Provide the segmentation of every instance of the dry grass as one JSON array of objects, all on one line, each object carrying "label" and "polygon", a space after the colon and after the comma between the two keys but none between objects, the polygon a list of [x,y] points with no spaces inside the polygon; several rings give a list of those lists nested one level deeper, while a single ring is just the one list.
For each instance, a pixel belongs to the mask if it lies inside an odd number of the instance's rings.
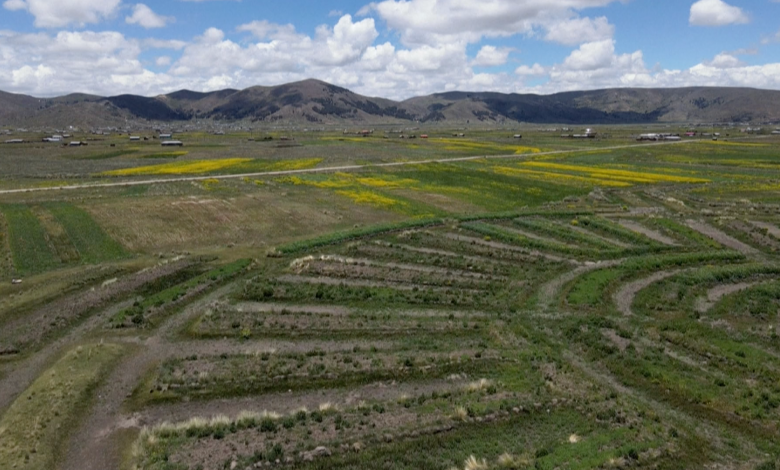
[{"label": "dry grass", "polygon": [[78,411],[90,398],[90,391],[97,383],[108,366],[121,356],[124,349],[120,345],[108,344],[92,344],[78,347],[69,352],[36,380],[11,406],[0,421],[0,462],[4,468],[12,469],[47,470],[56,467],[56,456],[67,435],[63,430],[72,426]]}]

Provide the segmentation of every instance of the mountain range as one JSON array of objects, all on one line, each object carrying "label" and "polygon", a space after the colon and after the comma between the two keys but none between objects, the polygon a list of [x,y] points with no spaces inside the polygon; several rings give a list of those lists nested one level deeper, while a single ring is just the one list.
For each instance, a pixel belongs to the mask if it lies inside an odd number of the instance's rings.
[{"label": "mountain range", "polygon": [[705,87],[666,89],[632,89],[628,88],[567,92],[550,95],[508,94],[489,92],[447,92],[400,101],[362,96],[347,89],[312,79],[273,87],[256,86],[242,90],[228,89],[204,93],[184,90],[154,97],[127,95],[106,97],[84,94],[72,94],[55,98],[43,98],[0,92],[0,126],[83,126],[88,127],[118,125],[129,122],[183,122],[195,120],[222,122],[242,121],[285,124],[330,125],[399,124],[415,122],[448,124],[518,122],[568,124],[625,124],[687,122],[780,122],[780,91],[745,88]]}]

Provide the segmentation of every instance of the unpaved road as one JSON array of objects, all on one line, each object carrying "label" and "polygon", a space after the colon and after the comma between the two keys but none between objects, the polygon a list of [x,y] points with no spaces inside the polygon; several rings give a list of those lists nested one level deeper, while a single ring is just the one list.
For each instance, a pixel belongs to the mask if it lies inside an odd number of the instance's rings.
[{"label": "unpaved road", "polygon": [[574,150],[564,150],[538,153],[491,156],[479,156],[384,163],[374,164],[354,165],[296,170],[275,171],[225,175],[215,175],[191,177],[161,178],[104,183],[66,185],[47,187],[33,187],[5,190],[0,190],[0,195],[34,192],[118,187],[185,182],[195,182],[213,178],[217,180],[284,176],[303,174],[358,171],[369,168],[381,168],[438,163],[445,163],[469,161],[484,159],[515,159],[549,155],[590,152],[596,150],[617,150],[629,148],[690,143],[695,141],[680,141],[678,142],[664,142],[648,144],[638,144]]}]

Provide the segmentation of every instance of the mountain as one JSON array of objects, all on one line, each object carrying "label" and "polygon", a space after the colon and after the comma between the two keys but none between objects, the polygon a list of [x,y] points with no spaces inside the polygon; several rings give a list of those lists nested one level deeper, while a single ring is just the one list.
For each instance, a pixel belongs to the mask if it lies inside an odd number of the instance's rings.
[{"label": "mountain", "polygon": [[305,81],[270,87],[257,86],[241,90],[229,89],[205,93],[185,90],[154,97],[123,95],[108,97],[81,94],[45,99],[0,92],[0,126],[56,126],[75,125],[84,127],[118,125],[128,122],[180,122],[193,120],[336,124],[400,124],[418,121],[423,123],[512,122],[572,124],[605,124],[683,122],[737,122],[780,121],[780,91],[743,88],[701,87],[669,89],[614,89],[568,92],[550,95],[450,92],[409,99],[402,102],[359,95],[347,89],[316,80]]}]

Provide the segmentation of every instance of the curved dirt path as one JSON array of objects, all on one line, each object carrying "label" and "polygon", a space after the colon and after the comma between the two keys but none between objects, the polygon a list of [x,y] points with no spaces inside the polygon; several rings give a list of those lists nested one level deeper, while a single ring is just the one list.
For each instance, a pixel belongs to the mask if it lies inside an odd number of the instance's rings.
[{"label": "curved dirt path", "polygon": [[557,277],[550,281],[544,284],[539,288],[538,307],[543,310],[548,310],[557,297],[563,286],[577,278],[587,273],[601,269],[615,267],[626,261],[622,259],[616,260],[595,263],[582,266]]},{"label": "curved dirt path", "polygon": [[745,255],[750,256],[760,255],[761,254],[759,250],[740,241],[715,228],[708,224],[695,220],[687,220],[686,223],[687,226],[725,246],[733,249]]},{"label": "curved dirt path", "polygon": [[68,450],[59,468],[66,470],[103,470],[120,468],[122,455],[118,442],[112,432],[112,427],[126,398],[131,394],[141,377],[148,371],[150,366],[161,359],[168,352],[179,349],[176,344],[166,343],[165,338],[179,329],[201,312],[208,304],[225,295],[234,287],[235,283],[231,283],[218,289],[186,307],[180,314],[170,317],[154,333],[149,339],[129,338],[125,341],[140,343],[140,347],[132,354],[118,364],[95,393],[95,402],[91,408],[88,417],[72,435],[68,443]]},{"label": "curved dirt path", "polygon": [[752,288],[762,283],[763,282],[743,282],[743,283],[719,285],[707,291],[706,297],[697,300],[696,310],[700,313],[705,313],[713,307],[724,297],[728,295]]},{"label": "curved dirt path", "polygon": [[664,271],[658,272],[650,276],[630,282],[624,285],[619,291],[614,294],[613,299],[619,312],[626,316],[632,316],[633,314],[631,307],[636,296],[640,291],[648,287],[654,283],[671,277],[683,271],[679,269],[678,270]]},{"label": "curved dirt path", "polygon": [[646,227],[635,221],[631,220],[619,219],[618,223],[625,228],[645,236],[650,239],[668,246],[679,246],[679,244],[674,240],[666,236],[661,233]]}]

